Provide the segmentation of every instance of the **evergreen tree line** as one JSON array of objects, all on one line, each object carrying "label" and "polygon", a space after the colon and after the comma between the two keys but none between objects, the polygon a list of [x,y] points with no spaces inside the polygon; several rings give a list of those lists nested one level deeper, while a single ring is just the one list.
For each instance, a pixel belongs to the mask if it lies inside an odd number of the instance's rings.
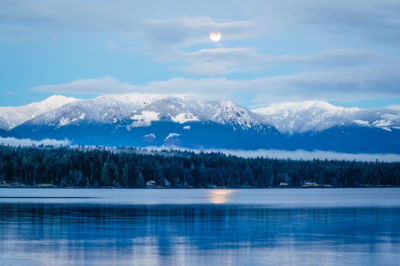
[{"label": "evergreen tree line", "polygon": [[85,187],[104,187],[108,186],[125,187],[145,187],[147,181],[154,180],[159,186],[204,188],[215,187],[275,187],[285,185],[296,187],[311,183],[343,187],[353,187],[369,185],[400,185],[400,163],[343,161],[339,160],[319,160],[305,161],[301,160],[257,158],[244,158],[233,156],[228,156],[221,153],[205,153],[183,152],[178,151],[145,153],[135,149],[109,150],[103,148],[91,149],[78,149],[66,147],[20,147],[0,146],[0,183],[9,183],[16,182],[31,186],[44,183],[62,187],[74,186]]}]

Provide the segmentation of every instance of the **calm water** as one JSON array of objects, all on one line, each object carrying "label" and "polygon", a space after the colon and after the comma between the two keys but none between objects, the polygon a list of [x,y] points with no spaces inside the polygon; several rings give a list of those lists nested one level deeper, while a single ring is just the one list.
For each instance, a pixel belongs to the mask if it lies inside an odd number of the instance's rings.
[{"label": "calm water", "polygon": [[94,190],[74,189],[70,190],[44,189],[0,189],[0,265],[293,265],[400,265],[400,189],[396,188],[375,189],[289,189],[243,190]]}]

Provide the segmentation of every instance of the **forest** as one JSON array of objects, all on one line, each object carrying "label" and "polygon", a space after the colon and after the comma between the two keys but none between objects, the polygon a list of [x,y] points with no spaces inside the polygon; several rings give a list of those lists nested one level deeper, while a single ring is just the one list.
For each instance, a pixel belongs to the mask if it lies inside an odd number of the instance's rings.
[{"label": "forest", "polygon": [[126,148],[114,149],[98,147],[94,148],[82,147],[51,147],[47,146],[17,147],[6,146],[2,145],[0,149],[0,185],[17,184],[21,186],[32,186],[37,187],[43,185],[58,187],[106,187],[139,188],[146,187],[146,183],[151,180],[155,181],[154,187],[189,188],[237,188],[296,187],[349,187],[372,186],[400,186],[400,163],[347,161],[337,160],[299,160],[262,158],[245,158],[217,153],[199,153],[173,150],[151,151],[134,148]]}]

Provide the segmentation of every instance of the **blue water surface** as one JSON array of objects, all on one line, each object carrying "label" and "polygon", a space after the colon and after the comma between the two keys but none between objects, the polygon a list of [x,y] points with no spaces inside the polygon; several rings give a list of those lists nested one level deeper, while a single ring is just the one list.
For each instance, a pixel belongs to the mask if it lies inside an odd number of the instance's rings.
[{"label": "blue water surface", "polygon": [[69,189],[0,189],[0,265],[294,265],[400,265],[400,188],[372,188],[368,189],[289,189],[189,190]]}]

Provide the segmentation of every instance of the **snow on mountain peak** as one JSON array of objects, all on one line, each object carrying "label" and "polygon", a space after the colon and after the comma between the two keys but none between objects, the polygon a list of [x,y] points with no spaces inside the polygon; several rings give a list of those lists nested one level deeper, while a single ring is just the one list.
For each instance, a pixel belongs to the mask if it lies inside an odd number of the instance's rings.
[{"label": "snow on mountain peak", "polygon": [[160,113],[149,111],[144,111],[140,114],[136,114],[131,118],[134,120],[131,125],[127,126],[127,129],[129,129],[133,127],[137,127],[148,126],[150,125],[152,121],[158,121]]},{"label": "snow on mountain peak", "polygon": [[174,117],[171,118],[172,121],[175,122],[182,124],[187,122],[196,121],[200,121],[197,117],[190,113],[180,113]]},{"label": "snow on mountain peak", "polygon": [[[50,96],[41,102],[36,103],[42,106],[50,106],[48,107],[58,106],[58,107],[72,102],[79,101],[79,99],[72,97],[68,97],[61,95],[54,95]],[[35,103],[31,103],[31,104],[35,104]]]},{"label": "snow on mountain peak", "polygon": [[241,107],[230,101],[220,101],[216,106],[216,111],[213,116],[214,120],[222,123],[223,124],[233,124],[233,125],[237,124],[244,128],[250,128],[254,126],[260,126],[260,123],[256,117],[257,115],[242,107]]},{"label": "snow on mountain peak", "polygon": [[132,93],[129,93],[125,94],[116,94],[104,95],[97,97],[96,98],[91,101],[93,101],[100,104],[128,104],[132,106],[138,107],[142,107],[155,101],[166,97],[165,95],[157,94],[150,94]]},{"label": "snow on mountain peak", "polygon": [[312,111],[314,113],[329,113],[334,114],[346,112],[355,112],[361,110],[358,108],[347,108],[333,105],[329,103],[322,101],[305,101],[301,102],[288,102],[273,104],[269,105],[269,106],[256,109],[253,109],[254,112],[262,114],[273,114],[279,112],[285,111],[293,113],[296,112]]},{"label": "snow on mountain peak", "polygon": [[350,108],[338,107],[322,101],[307,101],[305,102],[290,102],[270,105],[270,106],[262,108],[254,109],[252,111],[263,116],[266,122],[275,126],[279,131],[291,134],[295,132],[320,131],[341,123],[342,117],[358,111],[358,108]]},{"label": "snow on mountain peak", "polygon": [[60,95],[53,95],[40,102],[34,102],[23,106],[13,107],[0,107],[0,128],[9,130],[23,123],[40,115],[57,109],[61,107],[70,103],[76,102],[81,100],[72,97],[68,97]]},{"label": "snow on mountain peak", "polygon": [[364,126],[372,126],[386,130],[391,126],[396,126],[400,124],[400,119],[399,112],[393,109],[363,109],[354,107],[350,108],[337,106],[321,101],[306,101],[304,102],[290,102],[275,104],[266,107],[254,109],[252,111],[263,116],[265,123],[271,124],[277,128],[280,132],[291,134],[296,133],[301,133],[313,131],[320,131],[337,126],[347,126],[351,125]]},{"label": "snow on mountain peak", "polygon": [[175,137],[179,137],[181,135],[177,133],[169,133],[169,135],[163,140],[166,141],[170,139]]}]

